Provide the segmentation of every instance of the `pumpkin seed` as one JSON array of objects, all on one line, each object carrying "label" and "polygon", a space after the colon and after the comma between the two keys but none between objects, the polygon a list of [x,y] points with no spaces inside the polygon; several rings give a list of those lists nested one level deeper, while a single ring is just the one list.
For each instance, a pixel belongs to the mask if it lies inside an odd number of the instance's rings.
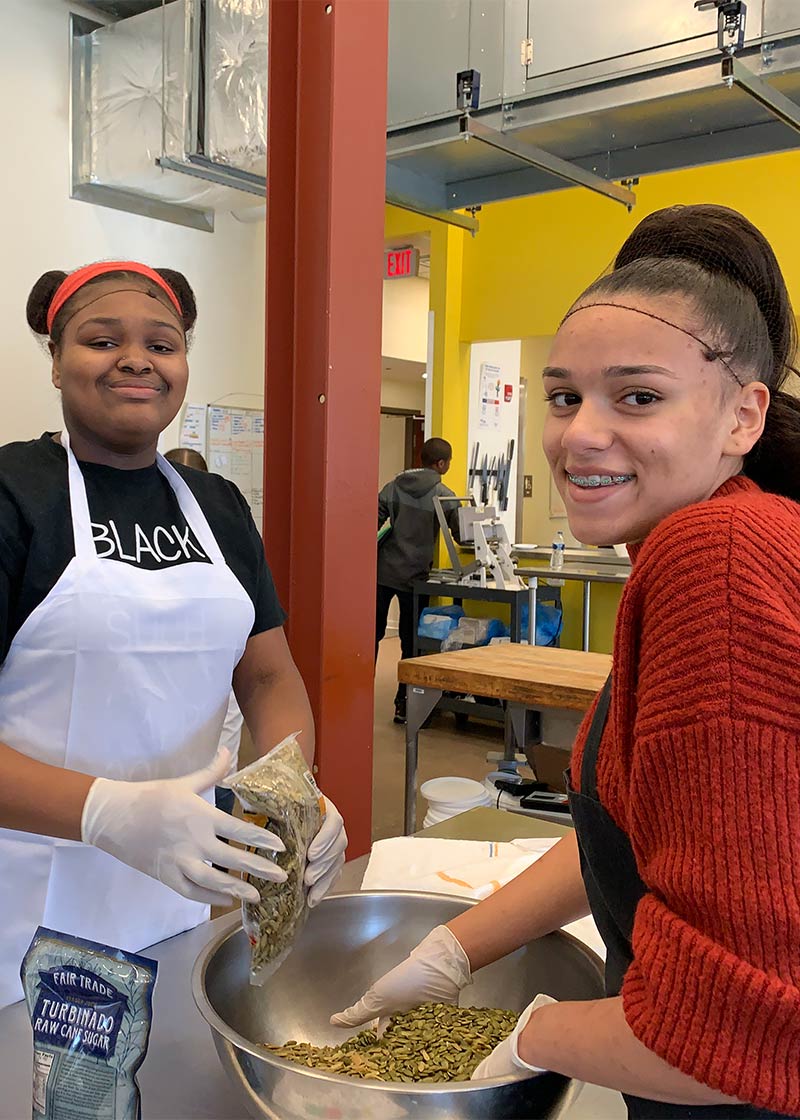
[{"label": "pumpkin seed", "polygon": [[422,1082],[434,1083],[467,1080],[483,1058],[513,1030],[517,1019],[516,1012],[487,1008],[460,1008],[445,1004],[428,1003],[408,1012],[393,1016],[382,1037],[378,1039],[374,1029],[365,1029],[338,1046],[317,1047],[292,1040],[281,1046],[265,1045],[266,1049],[280,1057],[309,1067],[359,1078],[406,1083]]}]

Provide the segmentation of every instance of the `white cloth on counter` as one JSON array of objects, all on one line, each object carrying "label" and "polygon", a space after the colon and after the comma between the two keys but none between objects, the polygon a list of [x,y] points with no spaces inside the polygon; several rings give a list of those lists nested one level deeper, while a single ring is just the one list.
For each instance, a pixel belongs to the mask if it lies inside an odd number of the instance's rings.
[{"label": "white cloth on counter", "polygon": [[[488,897],[529,867],[557,843],[558,837],[522,838],[509,842],[495,842],[441,839],[430,837],[398,837],[374,842],[361,890],[408,890],[456,896],[480,900]],[[565,931],[578,938],[605,960],[606,949],[592,917],[588,916],[564,927]]]}]

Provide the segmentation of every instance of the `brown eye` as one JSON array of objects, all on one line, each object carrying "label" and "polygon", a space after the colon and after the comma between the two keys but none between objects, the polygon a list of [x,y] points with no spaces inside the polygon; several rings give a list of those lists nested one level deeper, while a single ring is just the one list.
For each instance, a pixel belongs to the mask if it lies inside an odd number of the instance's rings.
[{"label": "brown eye", "polygon": [[559,390],[547,395],[545,399],[548,402],[555,408],[566,408],[573,407],[580,403],[580,397],[576,394],[572,392],[564,390]]},{"label": "brown eye", "polygon": [[657,394],[646,390],[637,390],[627,393],[622,402],[632,404],[636,407],[646,407],[655,403],[660,399]]}]

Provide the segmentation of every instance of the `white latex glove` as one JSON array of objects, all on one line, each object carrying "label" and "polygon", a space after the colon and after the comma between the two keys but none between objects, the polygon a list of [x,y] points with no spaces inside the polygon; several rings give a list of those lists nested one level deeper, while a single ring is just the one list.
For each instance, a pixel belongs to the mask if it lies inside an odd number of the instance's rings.
[{"label": "white latex glove", "polygon": [[522,1013],[513,1032],[499,1044],[494,1049],[476,1068],[471,1076],[471,1080],[505,1077],[511,1075],[522,1078],[532,1072],[537,1073],[546,1072],[539,1067],[530,1065],[521,1059],[518,1052],[518,1040],[534,1011],[543,1006],[557,1002],[553,998],[545,994],[539,994]]},{"label": "white latex glove", "polygon": [[304,882],[310,888],[307,898],[307,905],[312,909],[328,891],[339,876],[345,861],[345,851],[348,841],[342,817],[335,805],[325,796],[325,816],[319,830],[309,846]]},{"label": "white latex glove", "polygon": [[361,1025],[376,1018],[385,1018],[395,1013],[407,1011],[425,1002],[457,1004],[460,992],[472,979],[469,961],[463,948],[447,926],[440,925],[428,934],[403,962],[375,982],[356,1004],[330,1018],[331,1025],[348,1028]]},{"label": "white latex glove", "polygon": [[226,906],[234,899],[259,902],[257,887],[208,865],[212,863],[232,870],[248,872],[270,881],[285,882],[286,874],[274,861],[221,842],[221,837],[264,850],[279,852],[285,847],[275,834],[221,812],[198,795],[221,783],[230,766],[230,753],[222,749],[210,765],[182,778],[134,782],[97,778],[90,788],[83,810],[81,826],[82,840],[118,858],[122,862],[158,880],[185,897],[204,904]]}]

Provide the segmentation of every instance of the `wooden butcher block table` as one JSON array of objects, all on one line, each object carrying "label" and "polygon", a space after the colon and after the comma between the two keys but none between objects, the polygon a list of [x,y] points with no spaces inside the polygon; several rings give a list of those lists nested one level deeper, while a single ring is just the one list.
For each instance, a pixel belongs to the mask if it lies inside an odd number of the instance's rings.
[{"label": "wooden butcher block table", "polygon": [[541,738],[544,743],[569,749],[577,726],[611,671],[611,655],[557,648],[506,643],[401,660],[398,665],[398,679],[407,685],[405,816],[405,834],[415,831],[418,746],[419,730],[445,691],[499,699],[507,705],[514,734],[506,743],[505,758],[511,763],[516,750],[525,752],[525,711],[533,708],[541,713]]}]

